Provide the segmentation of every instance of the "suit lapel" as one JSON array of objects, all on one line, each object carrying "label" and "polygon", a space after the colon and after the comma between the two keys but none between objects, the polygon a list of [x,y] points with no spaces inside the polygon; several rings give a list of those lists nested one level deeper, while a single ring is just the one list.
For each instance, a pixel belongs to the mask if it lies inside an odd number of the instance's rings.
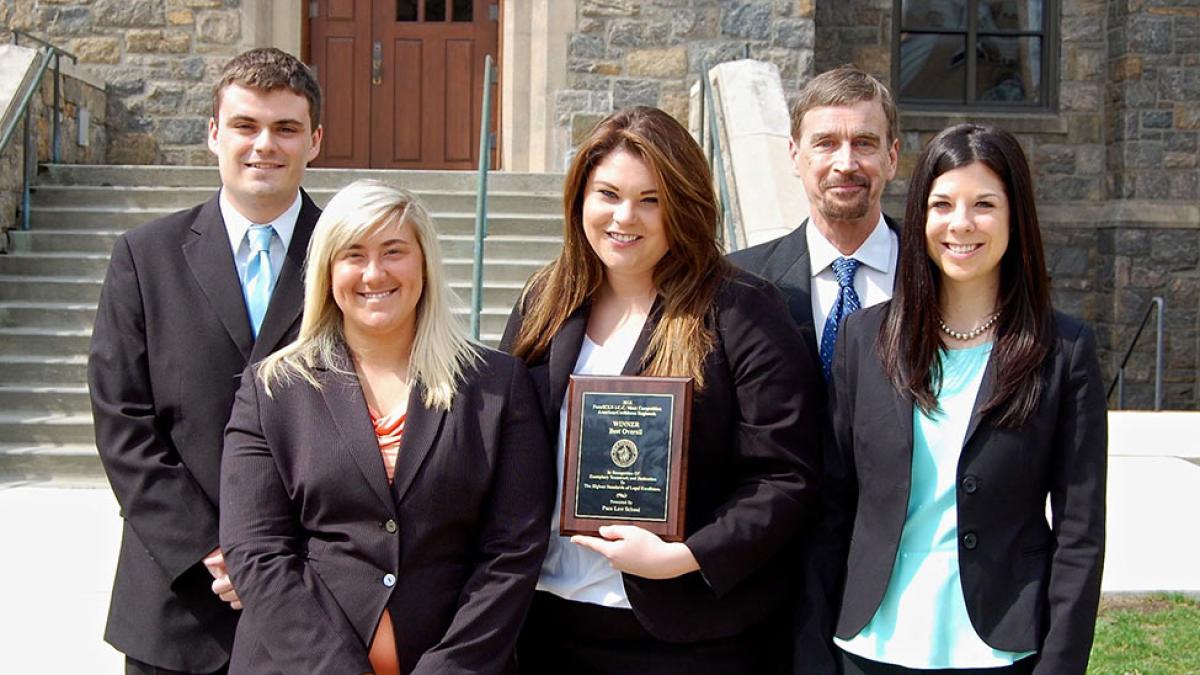
[{"label": "suit lapel", "polygon": [[581,349],[590,310],[590,303],[586,302],[571,314],[551,341],[549,361],[549,399],[545,413],[551,428],[556,429],[561,403],[566,393],[570,375],[573,371]]},{"label": "suit lapel", "polygon": [[214,195],[201,209],[191,228],[193,235],[181,248],[190,271],[233,341],[244,357],[249,358],[254,343],[250,323],[229,240],[220,211],[218,196]]},{"label": "suit lapel", "polygon": [[418,382],[411,390],[408,403],[405,423],[397,460],[394,478],[395,499],[397,503],[402,500],[438,437],[447,412],[441,409],[429,409],[424,403],[425,387]]},{"label": "suit lapel", "polygon": [[814,356],[818,353],[816,334],[822,327],[815,327],[812,311],[812,278],[810,257],[806,237],[806,231],[810,221],[806,220],[787,237],[786,247],[782,247],[779,253],[784,258],[782,272],[774,283],[787,289],[786,295],[790,313],[797,321],[800,326],[814,326],[812,331],[802,331],[805,340]]},{"label": "suit lapel", "polygon": [[[326,370],[318,374],[322,382],[321,394],[346,448],[372,491],[393,515],[395,511],[390,494],[385,468],[360,384],[355,377]],[[343,361],[350,364],[347,356]]]},{"label": "suit lapel", "polygon": [[905,462],[904,467],[905,473],[911,481],[911,470],[914,440],[913,420],[915,409],[914,403],[898,391],[886,377],[882,377],[878,387],[889,392],[893,399],[897,426],[895,438],[900,439],[905,450],[904,457]]},{"label": "suit lapel", "polygon": [[660,296],[656,296],[646,320],[622,371],[622,376],[636,376],[642,372],[646,363],[652,355],[648,353],[650,340],[662,313],[662,304]]},{"label": "suit lapel", "polygon": [[303,273],[308,244],[316,222],[320,214],[320,210],[305,192],[301,191],[302,205],[292,237],[282,265],[280,275],[272,294],[269,305],[251,354],[251,361],[257,361],[274,351],[280,346],[280,342],[299,318],[303,305]]},{"label": "suit lapel", "polygon": [[970,420],[964,438],[962,447],[965,449],[983,419],[982,406],[990,399],[995,377],[993,365],[994,361],[989,355],[973,407]]}]

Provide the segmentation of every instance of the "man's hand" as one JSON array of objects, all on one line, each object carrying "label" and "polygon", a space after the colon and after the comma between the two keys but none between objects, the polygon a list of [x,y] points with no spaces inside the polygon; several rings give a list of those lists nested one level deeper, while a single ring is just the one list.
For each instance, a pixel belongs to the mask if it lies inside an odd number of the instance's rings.
[{"label": "man's hand", "polygon": [[231,609],[242,610],[242,604],[228,575],[225,565],[221,548],[217,547],[203,558],[202,562],[214,580],[212,584],[212,592],[222,600],[230,604]]},{"label": "man's hand", "polygon": [[674,578],[699,569],[699,565],[689,548],[683,543],[668,543],[649,531],[637,526],[609,525],[600,528],[599,532],[602,538],[577,535],[571,538],[571,542],[605,556],[616,570],[649,579],[665,579]]}]

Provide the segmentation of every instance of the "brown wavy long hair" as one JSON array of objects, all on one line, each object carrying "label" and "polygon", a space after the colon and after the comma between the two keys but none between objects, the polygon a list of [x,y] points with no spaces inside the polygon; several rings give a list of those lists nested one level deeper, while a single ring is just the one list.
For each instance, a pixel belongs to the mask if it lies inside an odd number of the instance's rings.
[{"label": "brown wavy long hair", "polygon": [[928,195],[937,176],[975,162],[981,162],[1001,179],[1010,207],[1009,244],[1000,261],[999,314],[991,357],[995,377],[993,390],[981,411],[996,414],[997,426],[1018,428],[1025,423],[1036,409],[1045,383],[1040,371],[1054,345],[1055,333],[1047,272],[1028,163],[1016,138],[1000,128],[962,123],[945,130],[932,140],[920,157],[911,178],[904,224],[901,236],[896,290],[881,327],[877,347],[884,369],[894,386],[928,414],[936,410],[942,377],[938,352],[945,347],[939,328],[941,274],[927,253],[925,232]]},{"label": "brown wavy long hair", "polygon": [[642,373],[648,375],[693,377],[697,388],[703,387],[703,363],[715,340],[705,323],[720,286],[731,272],[716,239],[721,217],[707,162],[699,146],[683,126],[667,113],[652,107],[639,106],[619,111],[602,120],[575,153],[564,182],[564,218],[563,249],[557,258],[531,278],[522,301],[526,311],[511,353],[529,363],[547,354],[551,340],[571,314],[594,297],[604,281],[605,268],[585,237],[581,214],[587,182],[596,166],[611,153],[622,149],[642,159],[655,177],[669,250],[654,268],[654,283],[661,300],[661,315],[653,331]]}]

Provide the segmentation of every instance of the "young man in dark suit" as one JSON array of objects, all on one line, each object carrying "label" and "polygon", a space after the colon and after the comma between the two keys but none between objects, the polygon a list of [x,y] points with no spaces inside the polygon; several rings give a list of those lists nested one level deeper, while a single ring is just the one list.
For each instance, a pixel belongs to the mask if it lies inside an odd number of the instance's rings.
[{"label": "young man in dark suit", "polygon": [[105,639],[126,655],[126,673],[210,673],[226,671],[240,604],[227,576],[218,539],[218,483],[224,429],[243,368],[294,339],[302,306],[302,268],[307,245],[320,211],[299,187],[306,165],[318,155],[321,139],[319,87],[311,72],[295,58],[277,49],[254,49],[232,59],[214,88],[208,145],[217,158],[222,186],[207,202],[137,227],[118,239],[103,286],[91,344],[88,373],[98,451],[125,520]]},{"label": "young man in dark suit", "polygon": [[[731,262],[774,283],[786,297],[790,314],[799,327],[812,354],[827,377],[840,320],[853,311],[886,301],[891,297],[899,248],[898,223],[882,213],[881,200],[886,183],[895,176],[899,156],[898,112],[888,89],[876,78],[854,66],[844,66],[816,76],[802,90],[792,110],[790,150],[794,174],[801,179],[812,212],[792,233],[730,255]],[[804,564],[797,570],[803,590],[797,604],[793,663],[780,668],[798,673],[836,673],[836,668],[824,643],[832,639],[838,601],[823,589],[838,587],[831,579],[841,579],[842,571],[820,563],[838,556],[816,553],[835,542],[833,510],[823,506],[817,524],[796,544]],[[833,458],[831,437],[827,425],[823,433],[824,485],[838,485],[844,469]],[[823,495],[823,504],[830,504],[830,494]]]}]

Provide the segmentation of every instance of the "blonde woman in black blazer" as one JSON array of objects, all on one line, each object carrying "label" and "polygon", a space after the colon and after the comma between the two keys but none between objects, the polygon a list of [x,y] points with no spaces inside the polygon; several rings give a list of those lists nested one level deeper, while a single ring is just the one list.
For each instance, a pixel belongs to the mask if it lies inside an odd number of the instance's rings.
[{"label": "blonde woman in black blazer", "polygon": [[[512,668],[512,654],[545,550],[553,492],[553,467],[533,385],[523,364],[508,356],[470,343],[452,317],[435,234],[425,210],[408,192],[362,180],[335,194],[317,225],[307,261],[305,311],[298,341],[246,372],[227,430],[222,472],[220,536],[229,570],[246,608],[235,638],[230,673],[502,673]],[[384,454],[374,419],[394,418],[406,410],[398,454]]]},{"label": "blonde woman in black blazer", "polygon": [[[1019,145],[1006,131],[962,124],[942,132],[923,153],[912,177],[900,255],[900,275],[892,302],[850,315],[840,333],[830,386],[833,424],[839,456],[852,483],[832,486],[848,548],[835,650],[846,673],[978,672],[1082,675],[1086,672],[1099,597],[1105,533],[1106,413],[1093,334],[1084,323],[1052,310],[1028,167]],[[954,359],[973,350],[980,355],[977,393],[966,388],[963,407],[954,407],[950,392],[964,380]],[[961,446],[925,441],[956,424],[961,432]],[[939,560],[957,560],[947,577],[937,576]],[[918,630],[922,637],[899,645],[906,630]],[[913,610],[914,600],[929,607],[929,617]],[[920,596],[930,587],[945,593]],[[1047,497],[1053,518],[1045,520]]]},{"label": "blonde woman in black blazer", "polygon": [[[601,529],[602,537],[559,538],[555,531],[532,610],[517,653],[521,673],[763,673],[786,646],[768,618],[788,600],[794,567],[783,551],[814,511],[819,458],[817,435],[823,407],[819,374],[777,290],[758,277],[735,270],[723,258],[715,238],[719,212],[703,153],[681,125],[661,110],[637,106],[606,118],[579,148],[566,179],[564,248],[559,258],[535,276],[511,318],[502,345],[529,364],[545,411],[547,427],[557,434],[569,376],[581,369],[603,374],[693,376],[697,386],[690,417],[685,542],[667,543],[637,526],[614,526]],[[591,354],[600,354],[606,370],[590,370]]]}]

